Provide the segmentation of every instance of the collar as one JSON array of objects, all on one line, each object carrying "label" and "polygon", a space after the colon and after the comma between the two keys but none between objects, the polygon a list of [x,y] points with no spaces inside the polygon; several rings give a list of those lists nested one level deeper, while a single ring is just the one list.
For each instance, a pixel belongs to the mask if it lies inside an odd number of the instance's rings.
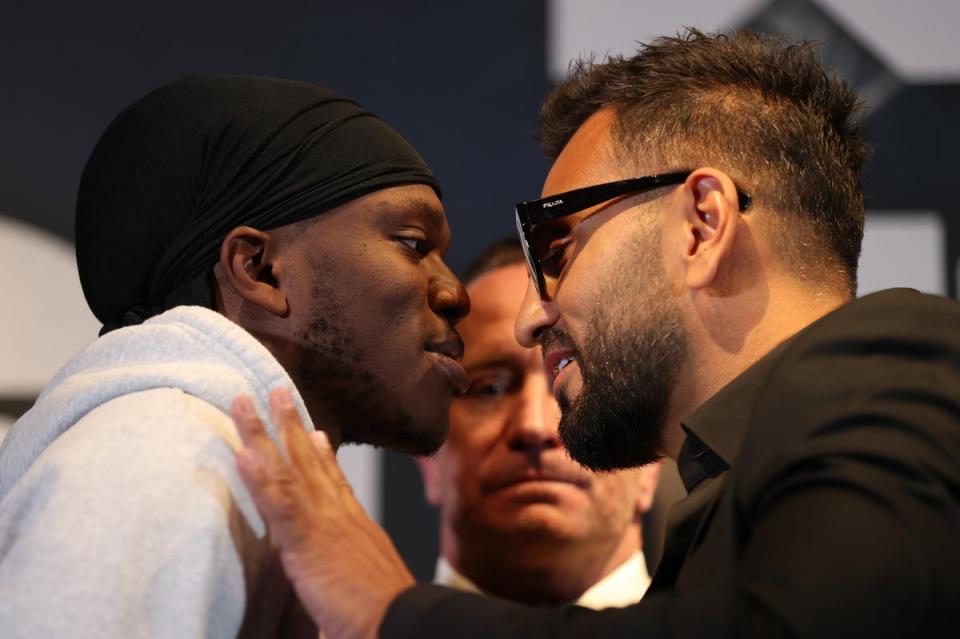
[{"label": "collar", "polygon": [[460,573],[441,555],[438,557],[433,582],[437,584],[449,587],[458,590],[478,594],[483,594],[476,584]]},{"label": "collar", "polygon": [[789,339],[779,345],[702,404],[681,423],[686,438],[677,459],[678,470],[687,492],[691,492],[705,479],[718,476],[730,468],[736,459],[743,441],[754,404],[762,386],[782,352],[793,339]]},{"label": "collar", "polygon": [[596,610],[600,610],[610,607],[622,607],[636,603],[643,597],[651,581],[643,553],[638,551],[612,572],[584,592],[575,603],[580,606]]},{"label": "collar", "polygon": [[[651,581],[643,554],[638,551],[613,571],[592,586],[574,603],[577,605],[596,610],[612,607],[622,607],[638,602],[643,596]],[[484,594],[471,580],[460,573],[441,555],[437,561],[434,582],[454,589],[479,594]]]}]

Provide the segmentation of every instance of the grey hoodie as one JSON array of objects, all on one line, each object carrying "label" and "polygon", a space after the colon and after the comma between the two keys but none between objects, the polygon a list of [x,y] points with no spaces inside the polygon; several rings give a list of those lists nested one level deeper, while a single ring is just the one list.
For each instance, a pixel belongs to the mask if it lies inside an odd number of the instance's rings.
[{"label": "grey hoodie", "polygon": [[[275,635],[290,592],[260,518],[236,470],[233,453],[240,443],[228,410],[235,395],[249,394],[264,418],[269,390],[280,385],[290,389],[307,429],[313,429],[302,401],[285,370],[257,340],[221,315],[199,307],[178,307],[140,325],[111,332],[75,356],[52,380],[33,407],[14,426],[0,448],[0,638],[27,637],[215,637]],[[270,436],[277,440],[275,427],[265,419]]]}]

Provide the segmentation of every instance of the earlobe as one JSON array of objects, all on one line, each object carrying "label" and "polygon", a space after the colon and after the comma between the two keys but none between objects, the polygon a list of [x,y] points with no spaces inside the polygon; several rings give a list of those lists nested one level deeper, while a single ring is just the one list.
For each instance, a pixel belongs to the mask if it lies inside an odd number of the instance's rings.
[{"label": "earlobe", "polygon": [[275,276],[271,257],[273,237],[266,232],[242,225],[231,230],[222,242],[219,265],[227,285],[231,287],[236,294],[246,302],[257,306],[274,315],[282,317],[287,315],[289,307],[285,292]]}]

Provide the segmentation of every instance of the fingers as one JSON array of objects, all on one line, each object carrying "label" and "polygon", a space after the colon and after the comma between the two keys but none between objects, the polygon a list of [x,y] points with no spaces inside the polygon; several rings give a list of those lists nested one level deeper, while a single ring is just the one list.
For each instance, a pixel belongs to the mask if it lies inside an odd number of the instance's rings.
[{"label": "fingers", "polygon": [[257,506],[276,536],[285,538],[295,532],[293,527],[296,510],[291,508],[292,494],[297,483],[297,478],[268,435],[249,398],[240,396],[232,404],[232,413],[242,440],[246,447],[237,452],[238,467],[242,478]]},{"label": "fingers", "polygon": [[278,430],[286,452],[285,458],[273,443],[248,398],[241,397],[234,401],[233,415],[246,448],[236,455],[244,479],[255,501],[270,521],[275,517],[287,519],[290,504],[297,501],[295,494],[302,492],[322,501],[337,500],[350,513],[363,513],[362,506],[355,499],[352,489],[337,463],[335,454],[326,435],[318,431],[307,434],[289,391],[279,387],[271,392],[269,402],[271,418]]},{"label": "fingers", "polygon": [[335,454],[325,433],[318,431],[307,433],[297,412],[293,405],[291,395],[287,389],[279,388],[272,391],[270,397],[271,416],[278,427],[292,465],[311,478],[318,472],[335,485],[348,485],[346,479],[337,463]]},{"label": "fingers", "polygon": [[294,407],[292,398],[288,390],[283,388],[277,388],[272,391],[269,398],[271,416],[278,429],[291,464],[306,473],[310,473],[317,465],[316,458],[299,415]]},{"label": "fingers", "polygon": [[333,487],[337,489],[341,503],[350,513],[366,515],[361,504],[355,498],[352,488],[338,463],[334,452],[330,444],[327,434],[322,431],[315,431],[307,434],[307,438],[312,446],[314,456],[313,463],[319,466],[318,472],[324,473],[329,479]]},{"label": "fingers", "polygon": [[257,414],[250,398],[246,396],[238,396],[232,404],[232,415],[243,443],[252,455],[252,460],[264,467],[277,467],[284,463]]},{"label": "fingers", "polygon": [[[322,431],[315,431],[307,434],[316,459],[318,459],[321,465],[326,468],[336,464],[336,457],[326,433]],[[339,470],[338,464],[336,469]]]},{"label": "fingers", "polygon": [[312,445],[317,454],[320,455],[327,454],[323,451],[330,448],[329,439],[325,432],[317,430],[308,434]]}]

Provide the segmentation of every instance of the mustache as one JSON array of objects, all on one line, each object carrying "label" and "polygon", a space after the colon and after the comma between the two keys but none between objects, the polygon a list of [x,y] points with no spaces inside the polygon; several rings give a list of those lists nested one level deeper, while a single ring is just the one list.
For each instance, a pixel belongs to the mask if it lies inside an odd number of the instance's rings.
[{"label": "mustache", "polygon": [[539,336],[539,340],[543,355],[550,351],[563,350],[573,350],[579,353],[582,352],[573,338],[563,328],[552,326],[543,331]]}]

